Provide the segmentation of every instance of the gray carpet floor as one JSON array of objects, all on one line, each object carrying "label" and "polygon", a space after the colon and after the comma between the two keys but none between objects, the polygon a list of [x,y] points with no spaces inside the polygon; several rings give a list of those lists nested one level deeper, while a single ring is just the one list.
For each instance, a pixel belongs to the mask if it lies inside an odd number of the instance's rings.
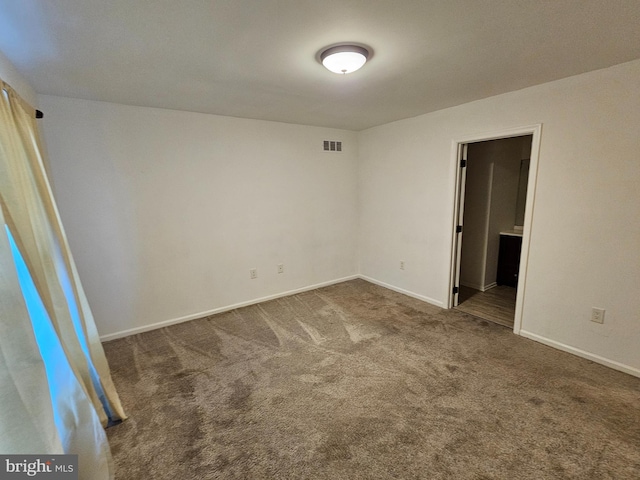
[{"label": "gray carpet floor", "polygon": [[356,280],[105,343],[114,380],[130,419],[107,430],[118,479],[557,479],[640,479],[640,379],[513,335],[509,329],[456,310],[443,310],[360,280]]}]

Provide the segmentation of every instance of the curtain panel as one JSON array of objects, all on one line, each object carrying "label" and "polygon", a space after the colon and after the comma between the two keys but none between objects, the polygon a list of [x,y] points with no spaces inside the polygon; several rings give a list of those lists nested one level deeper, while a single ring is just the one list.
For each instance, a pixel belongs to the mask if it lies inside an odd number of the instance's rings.
[{"label": "curtain panel", "polygon": [[[0,227],[0,403],[0,453],[79,453],[80,478],[94,479],[113,478],[110,453],[103,427],[126,418],[113,382],[91,311],[77,273],[47,176],[33,108],[27,105],[10,86],[0,81]],[[36,300],[29,302],[29,288]]]}]

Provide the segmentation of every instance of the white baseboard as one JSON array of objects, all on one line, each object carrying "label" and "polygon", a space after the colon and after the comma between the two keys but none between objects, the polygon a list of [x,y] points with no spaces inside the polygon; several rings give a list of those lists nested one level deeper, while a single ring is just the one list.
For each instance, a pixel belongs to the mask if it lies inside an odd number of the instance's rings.
[{"label": "white baseboard", "polygon": [[296,289],[247,301],[185,316],[129,329],[100,336],[100,340],[104,342],[169,326],[180,323],[205,317],[211,315],[225,312],[239,308],[304,292],[331,285],[340,283],[358,278],[362,278],[358,275],[350,276]]},{"label": "white baseboard", "polygon": [[369,282],[383,287],[396,292],[418,299],[439,307],[443,308],[443,302],[397,287],[394,286],[363,275],[358,275],[358,277]]},{"label": "white baseboard", "polygon": [[484,286],[481,290],[483,292],[484,292],[493,288],[497,286],[497,283],[495,282],[493,282],[489,284]]},{"label": "white baseboard", "polygon": [[497,282],[493,282],[487,285],[474,284],[465,282],[460,282],[460,285],[463,286],[477,290],[481,291],[482,292],[486,291],[497,286]]},{"label": "white baseboard", "polygon": [[[284,297],[359,278],[388,289],[426,302],[433,305],[443,308],[443,302],[394,286],[364,275],[354,275],[333,280],[251,300],[202,312],[129,329],[100,336],[100,340],[104,342],[192,320],[275,299]],[[640,369],[635,368],[582,350],[521,329],[519,335],[546,345],[578,356],[631,375],[640,378]]]},{"label": "white baseboard", "polygon": [[636,377],[640,377],[640,369],[635,368],[591,353],[547,338],[521,329],[519,335],[546,345],[575,355],[611,368],[631,375]]}]

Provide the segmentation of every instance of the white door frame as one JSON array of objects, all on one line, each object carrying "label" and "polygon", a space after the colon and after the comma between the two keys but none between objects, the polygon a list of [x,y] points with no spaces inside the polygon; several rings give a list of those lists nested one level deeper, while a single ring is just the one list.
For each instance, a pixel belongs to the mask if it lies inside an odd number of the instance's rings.
[{"label": "white door frame", "polygon": [[459,279],[459,255],[460,245],[456,228],[460,223],[464,205],[460,205],[461,196],[464,192],[466,173],[460,166],[460,161],[467,144],[477,142],[528,135],[532,135],[531,155],[527,188],[523,235],[516,301],[516,306],[513,332],[519,335],[522,327],[522,316],[526,290],[527,272],[536,188],[542,125],[542,123],[457,138],[452,141],[451,158],[451,167],[456,173],[452,175],[455,180],[453,202],[452,229],[448,304],[448,308],[452,308],[456,304],[457,294],[453,294],[453,289]]},{"label": "white door frame", "polygon": [[[456,286],[460,286],[460,276],[462,251],[461,232],[458,232],[458,227],[463,225],[465,200],[466,178],[466,168],[458,168],[458,178],[456,182],[457,193],[456,196],[454,223],[453,270],[452,286]],[[457,143],[458,154],[457,159],[458,164],[467,162],[468,147],[468,143]],[[454,291],[453,287],[450,289],[451,297],[449,301],[449,308],[458,306],[459,300],[459,290]]]}]

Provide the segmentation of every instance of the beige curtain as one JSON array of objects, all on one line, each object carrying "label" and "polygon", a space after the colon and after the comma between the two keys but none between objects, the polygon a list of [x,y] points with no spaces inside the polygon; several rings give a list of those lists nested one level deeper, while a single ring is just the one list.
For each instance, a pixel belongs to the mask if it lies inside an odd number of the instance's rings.
[{"label": "beige curtain", "polygon": [[[24,103],[11,87],[0,81],[2,89],[0,97],[0,303],[0,453],[79,453],[80,479],[113,479],[110,453],[103,428],[107,423],[126,419],[110,375],[109,369],[88,303],[81,285],[53,197],[44,166],[33,109]],[[40,315],[29,301],[20,272],[22,260],[41,308]]]}]

